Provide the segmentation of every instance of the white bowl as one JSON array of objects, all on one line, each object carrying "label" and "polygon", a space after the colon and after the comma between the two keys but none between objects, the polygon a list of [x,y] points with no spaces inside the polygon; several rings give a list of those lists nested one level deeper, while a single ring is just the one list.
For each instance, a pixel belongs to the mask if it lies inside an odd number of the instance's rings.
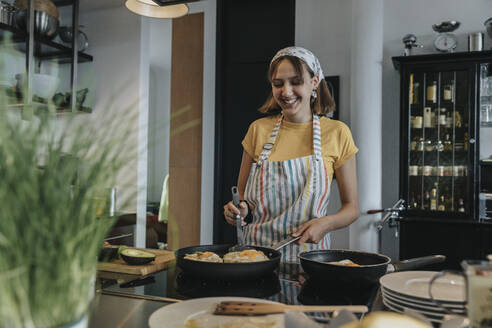
[{"label": "white bowl", "polygon": [[[51,100],[57,89],[59,82],[59,77],[46,74],[40,74],[34,73],[32,77],[32,85],[33,95],[38,96],[47,100]],[[22,88],[27,87],[27,78],[26,74],[17,74],[16,78],[18,81],[18,87]]]}]

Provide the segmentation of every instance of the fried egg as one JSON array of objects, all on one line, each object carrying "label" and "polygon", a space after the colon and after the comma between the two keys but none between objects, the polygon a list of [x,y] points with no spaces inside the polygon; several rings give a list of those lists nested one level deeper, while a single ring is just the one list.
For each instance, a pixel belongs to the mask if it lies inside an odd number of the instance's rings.
[{"label": "fried egg", "polygon": [[326,263],[331,264],[345,266],[359,267],[360,265],[354,262],[349,259],[345,259],[343,260],[332,262],[328,262]]},{"label": "fried egg", "polygon": [[222,263],[223,261],[218,254],[211,252],[207,251],[205,252],[197,252],[190,254],[185,254],[184,259],[207,262],[215,262]]},{"label": "fried egg", "polygon": [[270,259],[261,251],[256,250],[252,249],[247,249],[249,250],[244,250],[240,252],[230,252],[224,255],[224,262],[227,263],[234,263],[253,262],[266,261]]}]

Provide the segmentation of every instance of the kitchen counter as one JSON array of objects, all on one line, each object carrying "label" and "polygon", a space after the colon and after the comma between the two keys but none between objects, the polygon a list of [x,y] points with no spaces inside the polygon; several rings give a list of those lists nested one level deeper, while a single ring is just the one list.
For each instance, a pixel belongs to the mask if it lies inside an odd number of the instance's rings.
[{"label": "kitchen counter", "polygon": [[93,310],[89,325],[90,328],[123,328],[146,327],[148,326],[147,322],[152,313],[163,306],[172,303],[170,302],[149,300],[130,297],[129,295],[125,296],[119,296],[109,295],[98,292],[95,299]]},{"label": "kitchen counter", "polygon": [[[383,310],[383,306],[378,286],[364,289],[351,290],[349,286],[337,289],[329,288],[329,284],[307,279],[298,265],[282,267],[278,274],[274,274],[252,281],[231,282],[219,281],[208,281],[188,276],[173,266],[156,274],[136,280],[127,277],[123,279],[99,279],[97,296],[90,324],[90,328],[101,327],[146,327],[150,315],[160,307],[183,300],[201,297],[228,296],[255,297],[280,302],[285,304],[328,305],[337,305],[350,304],[355,305],[366,304],[371,311]],[[317,320],[326,321],[326,314],[321,313],[314,315]]]}]

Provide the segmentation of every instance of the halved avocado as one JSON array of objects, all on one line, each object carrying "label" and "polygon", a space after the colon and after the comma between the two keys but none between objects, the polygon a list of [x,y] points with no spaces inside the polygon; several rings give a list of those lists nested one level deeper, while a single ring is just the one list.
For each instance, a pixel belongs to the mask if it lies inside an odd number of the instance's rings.
[{"label": "halved avocado", "polygon": [[155,254],[136,249],[128,248],[129,249],[124,249],[120,254],[123,260],[129,264],[132,265],[141,265],[149,263],[155,259]]}]

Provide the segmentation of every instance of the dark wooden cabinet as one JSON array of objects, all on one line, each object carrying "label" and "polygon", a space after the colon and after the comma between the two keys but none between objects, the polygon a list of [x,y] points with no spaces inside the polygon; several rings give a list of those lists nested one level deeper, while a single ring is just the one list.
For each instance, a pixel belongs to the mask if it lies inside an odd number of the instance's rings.
[{"label": "dark wooden cabinet", "polygon": [[488,182],[484,177],[482,165],[492,153],[492,139],[487,137],[489,127],[480,112],[492,104],[492,75],[489,65],[492,61],[492,51],[483,51],[398,57],[393,58],[394,67],[400,71],[400,111],[401,115],[400,154],[400,198],[405,200],[406,208],[399,221],[400,231],[400,259],[433,254],[443,254],[448,257],[444,267],[457,269],[462,259],[481,259],[492,250],[492,225],[487,217],[481,214],[479,199],[485,190],[489,190]]}]

